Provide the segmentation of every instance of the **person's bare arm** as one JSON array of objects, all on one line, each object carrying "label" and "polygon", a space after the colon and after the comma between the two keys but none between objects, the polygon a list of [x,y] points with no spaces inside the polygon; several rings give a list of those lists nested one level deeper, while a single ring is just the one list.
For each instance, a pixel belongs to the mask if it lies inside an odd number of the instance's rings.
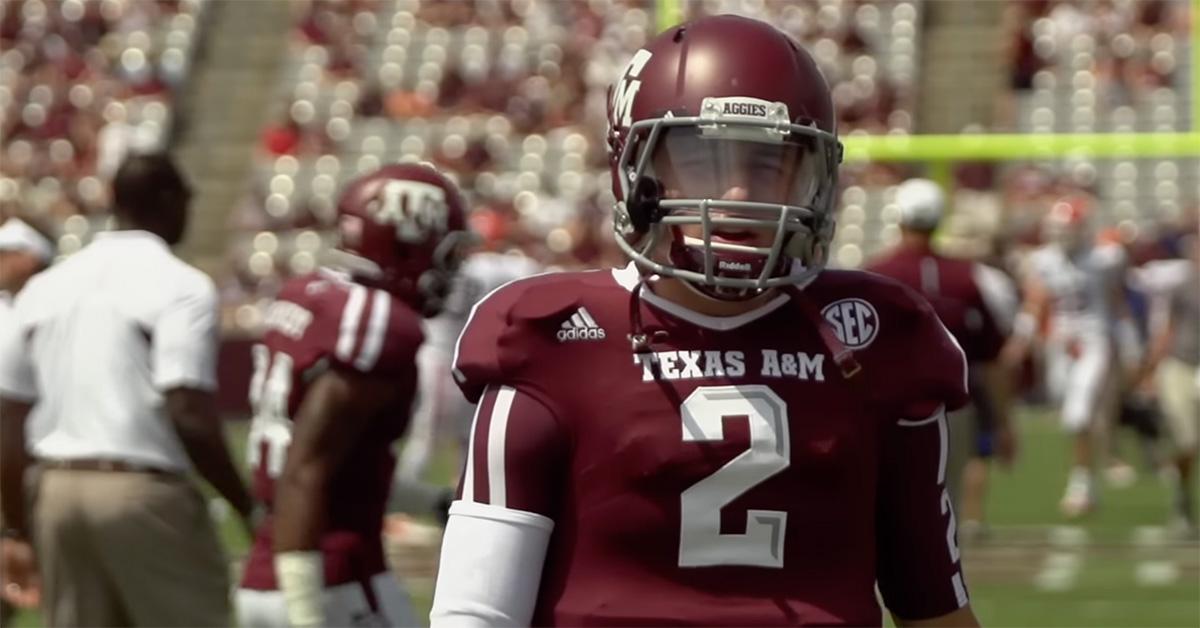
[{"label": "person's bare arm", "polygon": [[165,392],[166,410],[185,449],[196,470],[240,515],[248,533],[252,535],[251,515],[253,503],[242,478],[232,462],[216,407],[214,393],[188,388],[176,388]]},{"label": "person's bare arm", "polygon": [[24,538],[28,538],[29,526],[24,481],[24,477],[31,460],[26,447],[26,424],[28,416],[33,407],[33,403],[0,396],[0,497],[4,526]]},{"label": "person's bare arm", "polygon": [[0,396],[0,497],[6,536],[0,542],[0,597],[19,608],[35,608],[40,601],[40,586],[30,538],[24,477],[31,460],[26,447],[25,425],[34,403]]},{"label": "person's bare arm", "polygon": [[1014,320],[1013,332],[1000,355],[1001,364],[1008,368],[1016,368],[1028,355],[1034,340],[1039,335],[1039,330],[1049,312],[1049,295],[1041,281],[1032,276],[1025,280],[1023,287],[1024,297],[1021,309]]},{"label": "person's bare arm", "polygon": [[294,419],[294,428],[284,467],[275,487],[274,522],[274,545],[276,570],[287,607],[290,623],[294,626],[318,626],[324,623],[321,595],[323,584],[323,563],[319,549],[319,540],[325,524],[330,480],[349,452],[379,412],[394,398],[397,388],[389,381],[380,377],[333,369],[322,374],[311,385]]}]

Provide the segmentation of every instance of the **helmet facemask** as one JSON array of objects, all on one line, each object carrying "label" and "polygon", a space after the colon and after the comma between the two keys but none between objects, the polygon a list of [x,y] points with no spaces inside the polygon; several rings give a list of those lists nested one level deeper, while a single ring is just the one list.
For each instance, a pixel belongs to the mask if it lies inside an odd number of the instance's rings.
[{"label": "helmet facemask", "polygon": [[614,225],[619,247],[642,267],[658,274],[683,279],[706,295],[721,300],[749,300],[767,289],[789,285],[804,287],[824,268],[834,229],[833,202],[841,146],[832,134],[789,120],[786,105],[749,98],[705,98],[698,117],[665,116],[632,123],[618,162],[622,198],[618,200]]}]

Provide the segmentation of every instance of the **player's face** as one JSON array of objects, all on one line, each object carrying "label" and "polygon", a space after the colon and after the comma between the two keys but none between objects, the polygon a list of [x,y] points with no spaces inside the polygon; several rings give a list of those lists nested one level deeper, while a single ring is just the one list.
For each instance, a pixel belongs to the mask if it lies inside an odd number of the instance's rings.
[{"label": "player's face", "polygon": [[[705,138],[691,129],[668,129],[651,163],[654,176],[661,182],[665,199],[703,199],[808,206],[816,186],[810,173],[814,161],[806,146],[797,143]],[[713,232],[714,240],[768,248],[775,238],[775,228],[763,226],[717,226]],[[760,211],[740,210],[735,207],[717,207],[709,209],[712,218],[742,218],[775,220],[777,216],[766,216]],[[686,237],[703,238],[703,225],[690,224],[680,227]],[[675,214],[700,213],[698,208],[687,210],[675,210]]]}]

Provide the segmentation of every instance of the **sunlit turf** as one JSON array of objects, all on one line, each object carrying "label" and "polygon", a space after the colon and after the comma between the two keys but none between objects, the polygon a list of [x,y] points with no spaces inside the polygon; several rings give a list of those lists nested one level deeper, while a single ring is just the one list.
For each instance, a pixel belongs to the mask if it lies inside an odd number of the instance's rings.
[{"label": "sunlit turf", "polygon": [[[1143,464],[1142,452],[1127,433],[1118,439],[1122,455],[1139,469],[1135,485],[1121,489],[1105,487],[1100,510],[1078,521],[1065,521],[1056,508],[1065,481],[1067,441],[1046,411],[1024,410],[1020,415],[1022,454],[1017,466],[1011,473],[996,472],[988,511],[994,533],[989,542],[964,548],[967,577],[977,615],[988,626],[1139,627],[1200,626],[1200,545],[1163,542],[1160,528],[1166,520],[1168,493],[1159,478]],[[248,540],[231,518],[220,526],[230,556],[244,556]],[[419,613],[427,616],[432,582],[419,578],[409,586]],[[446,481],[454,475],[455,455],[447,449],[434,460],[431,476]],[[230,422],[230,443],[239,460],[244,446],[245,422]],[[14,626],[39,626],[36,613],[21,613],[15,619]],[[1160,574],[1158,578],[1139,578],[1139,574]],[[1149,545],[1135,543],[1135,539],[1150,539]]]}]

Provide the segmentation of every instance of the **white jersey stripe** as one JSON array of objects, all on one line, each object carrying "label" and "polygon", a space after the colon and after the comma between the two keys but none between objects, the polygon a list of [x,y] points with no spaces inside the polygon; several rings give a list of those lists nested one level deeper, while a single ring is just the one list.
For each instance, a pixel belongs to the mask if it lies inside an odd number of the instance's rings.
[{"label": "white jersey stripe", "polygon": [[506,386],[501,388],[497,396],[490,420],[488,435],[487,466],[489,495],[488,500],[491,505],[502,507],[506,506],[505,452],[507,423],[511,407],[515,394],[515,388]]},{"label": "white jersey stripe", "polygon": [[965,353],[957,339],[949,331],[939,318],[937,321],[942,330],[946,335],[957,350],[961,360],[962,372],[962,381],[964,394],[969,393],[968,361]]},{"label": "white jersey stripe", "polygon": [[578,311],[578,315],[582,317],[587,327],[592,328],[598,328],[599,326],[590,314],[584,307],[580,307]]},{"label": "white jersey stripe", "polygon": [[367,295],[367,289],[359,285],[350,285],[349,294],[341,316],[338,339],[334,354],[341,360],[348,362],[352,357],[359,326]]},{"label": "white jersey stripe", "polygon": [[952,584],[956,597],[957,602],[960,608],[966,605],[968,601],[968,597],[962,577],[961,572],[956,572],[952,578]]},{"label": "white jersey stripe", "polygon": [[925,425],[935,422],[944,416],[944,405],[939,405],[931,415],[923,419],[914,420],[912,419],[902,419],[898,420],[898,425],[909,427],[913,427]]},{"label": "white jersey stripe", "polygon": [[931,257],[922,257],[920,264],[920,268],[921,280],[923,292],[927,295],[940,295],[940,280],[937,263],[935,259]]},{"label": "white jersey stripe", "polygon": [[478,424],[479,417],[483,404],[481,399],[479,404],[477,404],[470,428],[468,442],[468,449],[463,477],[462,493],[461,500],[465,502],[470,502],[474,501],[474,453],[476,437],[476,431]]},{"label": "white jersey stripe", "polygon": [[370,318],[362,347],[355,365],[359,370],[368,371],[374,367],[380,354],[384,341],[389,319],[391,298],[389,294],[381,290],[376,290],[372,304]]},{"label": "white jersey stripe", "polygon": [[948,455],[948,428],[944,406],[939,408],[937,416],[937,424],[939,435],[939,452],[938,485],[945,485],[945,479]]}]

